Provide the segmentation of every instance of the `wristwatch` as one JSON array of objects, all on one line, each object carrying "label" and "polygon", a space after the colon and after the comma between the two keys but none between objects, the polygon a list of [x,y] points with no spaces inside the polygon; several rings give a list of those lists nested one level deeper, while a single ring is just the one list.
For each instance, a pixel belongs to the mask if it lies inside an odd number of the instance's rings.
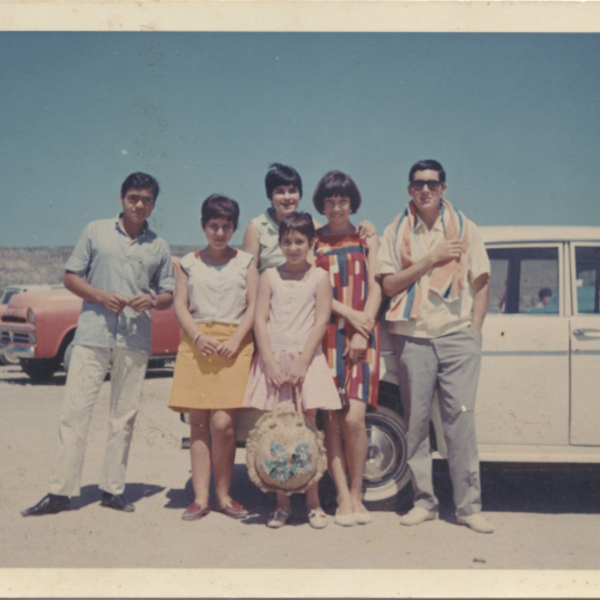
[{"label": "wristwatch", "polygon": [[150,292],[151,300],[151,304],[152,308],[156,308],[156,297],[154,293],[152,292]]}]

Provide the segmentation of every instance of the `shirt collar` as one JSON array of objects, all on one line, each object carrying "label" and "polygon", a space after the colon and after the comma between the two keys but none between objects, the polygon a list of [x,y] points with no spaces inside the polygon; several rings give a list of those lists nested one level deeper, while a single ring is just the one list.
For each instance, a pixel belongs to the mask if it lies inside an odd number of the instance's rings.
[{"label": "shirt collar", "polygon": [[[427,225],[423,220],[417,212],[416,214],[416,223],[415,230],[422,229],[428,231]],[[441,216],[441,212],[437,218],[431,230],[432,231],[439,231],[444,232]]]},{"label": "shirt collar", "polygon": [[[128,237],[128,235],[123,229],[120,224],[120,220],[123,214],[124,213],[119,213],[115,220],[115,227],[117,231]],[[148,233],[149,229],[148,223],[146,220],[137,238],[140,238]]]}]

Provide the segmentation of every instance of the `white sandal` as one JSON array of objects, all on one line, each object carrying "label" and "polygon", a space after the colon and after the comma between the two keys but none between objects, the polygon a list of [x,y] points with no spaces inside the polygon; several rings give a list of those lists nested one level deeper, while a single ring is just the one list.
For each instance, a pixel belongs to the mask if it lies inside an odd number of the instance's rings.
[{"label": "white sandal", "polygon": [[312,528],[319,529],[324,529],[327,525],[327,518],[322,508],[313,508],[309,511],[308,516],[308,520],[309,524]]},{"label": "white sandal", "polygon": [[270,514],[267,523],[267,527],[274,528],[279,528],[283,527],[292,516],[292,511],[289,512],[285,509],[281,508],[277,508],[274,512]]}]

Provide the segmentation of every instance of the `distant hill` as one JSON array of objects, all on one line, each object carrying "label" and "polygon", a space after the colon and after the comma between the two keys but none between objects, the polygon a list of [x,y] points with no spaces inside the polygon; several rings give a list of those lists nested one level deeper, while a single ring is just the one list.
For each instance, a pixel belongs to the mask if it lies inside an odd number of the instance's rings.
[{"label": "distant hill", "polygon": [[[0,293],[7,285],[16,284],[52,284],[61,283],[64,275],[64,265],[73,250],[73,246],[68,247],[26,248],[0,248]],[[197,250],[197,246],[181,246],[171,246],[171,251],[174,256],[180,257],[191,251]]]}]

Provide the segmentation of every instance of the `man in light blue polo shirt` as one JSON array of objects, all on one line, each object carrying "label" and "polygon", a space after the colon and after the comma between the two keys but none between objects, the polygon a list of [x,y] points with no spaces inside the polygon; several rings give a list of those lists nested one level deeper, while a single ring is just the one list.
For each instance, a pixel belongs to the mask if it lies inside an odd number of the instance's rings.
[{"label": "man in light blue polo shirt", "polygon": [[154,207],[159,190],[158,183],[149,175],[139,172],[130,175],[122,185],[120,199],[123,211],[115,218],[92,222],[86,227],[65,267],[64,286],[84,300],[74,341],[59,424],[59,433],[48,494],[36,505],[21,512],[23,516],[43,515],[70,509],[70,496],[79,494],[87,432],[94,404],[109,368],[111,372],[111,392],[109,426],[100,486],[103,491],[101,506],[132,513],[135,507],[124,498],[125,476],[129,450],[151,346],[151,307],[160,310],[169,308],[173,300],[174,280],[169,248],[166,242],[149,229],[147,221]]}]

